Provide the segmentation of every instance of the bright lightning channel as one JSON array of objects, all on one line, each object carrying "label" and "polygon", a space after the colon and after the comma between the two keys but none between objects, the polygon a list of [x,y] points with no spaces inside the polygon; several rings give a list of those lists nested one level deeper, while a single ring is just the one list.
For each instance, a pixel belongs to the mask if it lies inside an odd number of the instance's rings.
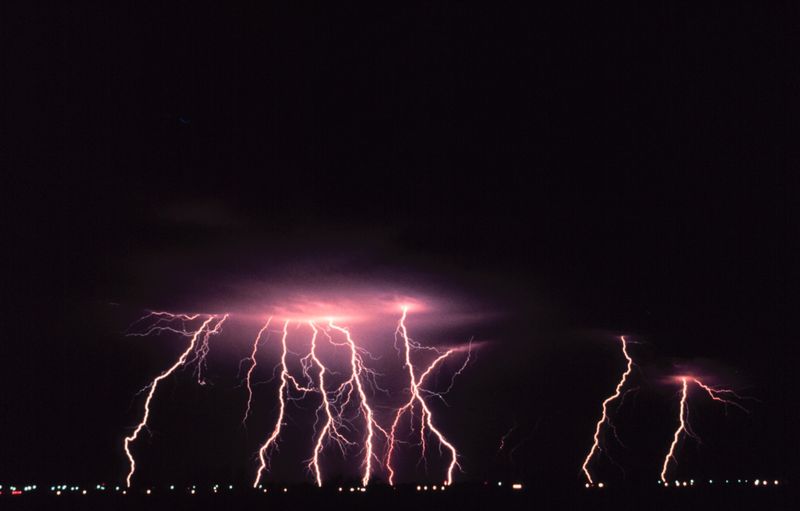
[{"label": "bright lightning channel", "polygon": [[[402,340],[402,350],[404,358],[404,367],[408,370],[409,382],[409,398],[404,405],[397,409],[388,436],[388,445],[386,457],[386,465],[389,476],[389,484],[394,485],[395,472],[392,462],[397,440],[397,430],[399,422],[406,412],[411,413],[413,418],[414,405],[418,404],[421,410],[420,427],[420,443],[424,460],[426,451],[425,426],[435,435],[441,446],[445,447],[450,453],[450,461],[447,467],[445,485],[452,485],[454,468],[460,467],[458,460],[458,453],[453,444],[449,442],[440,430],[435,427],[433,420],[433,414],[422,395],[427,392],[422,386],[426,377],[431,373],[436,366],[452,354],[454,350],[450,349],[442,353],[437,350],[438,355],[418,377],[415,373],[415,369],[411,359],[411,350],[420,346],[410,339],[405,322],[408,311],[407,307],[403,307],[401,316],[396,331]],[[456,375],[461,373],[469,361],[470,351],[463,366],[457,371]],[[439,395],[431,392],[428,394]]]},{"label": "bright lightning channel", "polygon": [[683,433],[687,434],[693,438],[698,438],[693,432],[688,419],[688,387],[690,382],[693,382],[715,401],[723,403],[725,405],[732,405],[744,411],[750,413],[742,405],[734,401],[720,396],[723,395],[730,395],[743,400],[739,395],[732,390],[712,387],[705,384],[695,377],[679,376],[681,383],[681,393],[679,413],[679,423],[678,427],[673,434],[673,438],[668,451],[663,461],[660,477],[663,484],[667,487],[667,474],[670,461],[677,463],[675,454],[678,443]]},{"label": "bright lightning channel", "polygon": [[[210,336],[219,332],[228,315],[224,315],[220,318],[215,315],[209,315],[203,322],[199,329],[193,332],[186,330],[185,322],[196,319],[200,315],[173,314],[162,312],[152,312],[143,318],[156,317],[156,322],[142,334],[130,334],[134,335],[148,335],[155,332],[167,331],[179,334],[190,338],[190,343],[174,364],[154,379],[145,389],[149,389],[144,404],[144,415],[132,434],[124,438],[124,449],[129,462],[129,471],[126,477],[126,486],[131,487],[131,481],[136,469],[136,463],[130,449],[131,444],[137,439],[142,430],[146,428],[150,415],[150,406],[159,383],[174,373],[177,369],[186,364],[189,356],[194,353],[192,360],[198,363],[198,382],[203,383],[199,367],[203,363],[208,353],[208,343]],[[172,325],[176,322],[180,322],[182,326],[179,328]],[[210,325],[216,319],[217,320],[212,329]]]},{"label": "bright lightning channel", "polygon": [[616,386],[614,392],[602,402],[602,411],[600,419],[597,421],[593,438],[593,444],[582,465],[582,470],[586,477],[588,484],[593,485],[594,481],[588,468],[590,462],[595,453],[602,451],[600,444],[600,434],[603,424],[607,422],[611,424],[608,414],[608,407],[610,403],[620,398],[624,386],[629,375],[631,374],[633,366],[633,360],[629,355],[627,349],[627,342],[624,336],[620,336],[622,352],[627,362],[626,368]]}]

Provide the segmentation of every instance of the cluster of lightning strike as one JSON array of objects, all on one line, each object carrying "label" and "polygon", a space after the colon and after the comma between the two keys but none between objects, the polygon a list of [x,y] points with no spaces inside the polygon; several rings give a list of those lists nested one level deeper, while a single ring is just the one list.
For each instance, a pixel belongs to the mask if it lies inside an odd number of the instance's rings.
[{"label": "cluster of lightning strike", "polygon": [[[320,459],[327,441],[333,441],[344,456],[347,448],[359,444],[345,435],[353,430],[353,422],[359,418],[363,420],[367,435],[363,441],[362,484],[367,486],[373,473],[374,445],[376,431],[386,436],[386,431],[377,422],[373,408],[369,403],[368,390],[380,389],[376,381],[377,373],[364,364],[364,357],[369,355],[364,349],[356,345],[348,329],[337,325],[330,321],[323,327],[312,321],[306,322],[312,332],[309,353],[301,358],[302,372],[307,384],[302,384],[290,373],[286,358],[289,351],[287,342],[289,321],[285,321],[281,338],[281,360],[278,366],[281,382],[278,391],[278,415],[272,431],[258,451],[259,464],[253,486],[258,487],[265,472],[269,470],[271,453],[277,446],[285,419],[287,401],[301,398],[311,392],[319,394],[321,402],[316,411],[316,421],[314,427],[314,449],[306,468],[313,473],[317,485],[322,486],[323,480]],[[319,354],[320,333],[333,346],[345,347],[349,354],[349,378],[332,390],[326,382],[326,374],[331,372],[323,363]],[[354,416],[347,416],[347,409],[352,403],[357,410]],[[344,337],[344,341],[336,341],[333,334],[338,333]],[[315,384],[311,371],[315,367],[317,379]],[[257,340],[254,344],[253,360],[257,347]]]},{"label": "cluster of lightning strike", "polygon": [[[398,427],[402,416],[410,414],[413,423],[416,409],[419,414],[419,442],[422,452],[421,461],[426,461],[427,437],[433,434],[441,450],[446,449],[449,455],[445,484],[452,484],[454,468],[459,467],[457,449],[435,425],[433,412],[425,399],[444,397],[453,387],[455,379],[467,366],[471,353],[471,341],[464,362],[453,375],[447,389],[437,392],[426,387],[425,382],[434,370],[460,349],[453,348],[445,350],[421,345],[409,337],[405,323],[408,311],[404,306],[395,334],[395,346],[403,358],[409,380],[407,401],[393,413],[391,427],[385,428],[380,425],[370,398],[378,392],[389,393],[378,385],[379,374],[365,363],[365,358],[375,358],[355,341],[349,329],[328,319],[323,322],[284,320],[280,330],[270,330],[274,318],[268,318],[253,340],[249,355],[240,363],[248,365],[242,382],[247,394],[245,409],[241,422],[244,427],[252,413],[254,400],[253,381],[258,364],[259,349],[269,341],[271,333],[280,333],[280,359],[272,372],[279,380],[277,395],[277,416],[270,432],[257,451],[258,466],[253,484],[257,488],[270,470],[272,456],[278,448],[287,417],[287,404],[313,394],[319,397],[313,432],[313,448],[305,466],[318,486],[323,486],[322,455],[332,443],[344,457],[352,447],[359,449],[361,484],[367,486],[378,467],[385,467],[391,485],[395,479],[394,458],[397,444],[403,442],[398,437]],[[134,324],[151,321],[145,330],[131,335],[143,336],[156,333],[169,332],[188,338],[189,344],[175,363],[153,380],[142,392],[147,391],[143,418],[131,435],[125,438],[124,449],[131,465],[125,482],[130,486],[136,467],[130,446],[148,424],[151,403],[158,384],[183,366],[194,364],[197,382],[204,385],[203,372],[208,353],[210,336],[219,332],[228,315],[175,314],[164,312],[151,312]],[[310,341],[307,353],[300,358],[301,374],[293,375],[287,360],[289,353],[296,353],[289,349],[289,326],[308,329]],[[337,374],[326,366],[321,357],[320,347],[324,343],[347,354],[348,367],[341,383],[332,385],[330,375]],[[411,355],[416,351],[427,351],[434,355],[433,360],[421,369],[414,366]],[[203,321],[197,329],[188,327],[199,321]],[[376,448],[384,445],[384,451],[380,456]]]},{"label": "cluster of lightning strike", "polygon": [[594,481],[588,467],[591,460],[594,455],[603,450],[600,446],[600,436],[602,427],[607,422],[613,429],[613,424],[609,417],[608,406],[613,402],[623,396],[622,390],[628,378],[632,371],[634,363],[627,350],[627,342],[624,336],[620,337],[622,351],[623,355],[626,360],[626,369],[622,374],[612,394],[603,401],[601,407],[601,415],[596,424],[593,439],[593,443],[581,467],[589,485],[593,485]]},{"label": "cluster of lightning strike", "polygon": [[681,384],[678,427],[675,431],[668,451],[663,462],[660,477],[663,484],[667,486],[667,474],[670,461],[677,463],[675,455],[676,449],[681,438],[685,434],[693,438],[698,439],[697,435],[693,432],[689,422],[688,397],[688,389],[690,383],[694,383],[708,395],[713,400],[722,403],[726,406],[730,405],[747,412],[747,409],[737,402],[723,396],[728,396],[738,399],[744,399],[731,389],[721,388],[716,388],[705,384],[697,378],[686,376],[679,376]]},{"label": "cluster of lightning strike", "polygon": [[[396,342],[400,340],[403,345],[399,348],[404,358],[404,368],[408,371],[409,385],[407,391],[409,396],[406,402],[396,410],[393,421],[389,430],[386,454],[386,464],[390,485],[394,485],[395,471],[392,463],[396,445],[398,441],[397,436],[399,422],[406,413],[410,414],[413,422],[415,405],[419,407],[419,444],[421,448],[421,461],[425,461],[427,448],[426,433],[426,427],[438,440],[440,452],[443,446],[449,453],[450,459],[446,472],[445,485],[452,485],[454,468],[460,468],[458,461],[458,452],[454,446],[434,424],[433,413],[425,399],[426,396],[440,398],[451,389],[455,378],[464,370],[469,362],[471,350],[467,349],[467,355],[463,364],[454,374],[449,387],[443,392],[438,393],[427,389],[423,386],[427,377],[431,374],[434,368],[454,353],[454,348],[443,351],[430,347],[424,347],[409,337],[405,322],[407,315],[408,309],[404,307],[396,331]],[[411,358],[412,350],[431,350],[437,355],[423,371],[416,370]]]},{"label": "cluster of lightning strike", "polygon": [[[136,469],[135,459],[131,451],[131,444],[137,440],[142,430],[147,429],[151,411],[151,404],[159,384],[170,376],[181,367],[195,363],[195,373],[198,383],[205,384],[202,373],[209,350],[209,340],[212,335],[219,333],[228,315],[173,314],[166,312],[150,312],[134,324],[152,320],[151,324],[142,332],[128,334],[135,336],[144,336],[156,333],[169,332],[178,334],[189,339],[188,345],[178,358],[171,366],[156,377],[144,388],[139,393],[146,392],[143,415],[141,420],[130,435],[124,438],[124,450],[129,462],[129,471],[126,477],[126,484],[129,488]],[[201,319],[201,326],[193,330],[189,325]]]}]

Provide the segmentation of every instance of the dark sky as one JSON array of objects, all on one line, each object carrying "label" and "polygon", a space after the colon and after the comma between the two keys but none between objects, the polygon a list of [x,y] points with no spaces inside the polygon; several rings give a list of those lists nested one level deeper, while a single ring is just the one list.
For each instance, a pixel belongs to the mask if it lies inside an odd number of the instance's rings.
[{"label": "dark sky", "polygon": [[[633,378],[641,391],[620,413],[617,428],[627,447],[611,446],[631,481],[655,482],[676,412],[675,389],[659,382],[678,364],[689,364],[756,398],[750,416],[698,399],[691,410],[704,445],[685,444],[681,475],[789,477],[799,469],[795,394],[797,281],[797,58],[796,7],[716,2],[685,8],[670,3],[484,9],[448,2],[390,8],[348,5],[206,9],[196,6],[70,7],[22,14],[14,22],[21,35],[10,40],[9,148],[22,150],[3,175],[3,321],[0,481],[121,480],[125,470],[120,439],[138,419],[141,405],[132,395],[173,359],[175,342],[124,338],[125,327],[147,308],[200,310],[238,301],[236,293],[280,278],[292,281],[311,276],[390,281],[437,290],[491,317],[457,333],[491,341],[455,389],[442,420],[462,449],[467,480],[508,476],[576,482],[600,403],[612,388],[623,364],[614,335],[627,334],[641,343],[631,348],[642,368]],[[156,437],[140,445],[144,480],[249,480],[260,428],[237,429],[243,397],[226,365],[239,353],[212,348],[214,387],[199,390],[183,375],[164,392]],[[514,461],[494,454],[501,435],[516,422]],[[621,480],[621,472],[605,459],[595,467],[607,480]],[[287,449],[279,464],[289,467],[305,458]],[[211,449],[199,455],[191,444],[210,441]]]}]

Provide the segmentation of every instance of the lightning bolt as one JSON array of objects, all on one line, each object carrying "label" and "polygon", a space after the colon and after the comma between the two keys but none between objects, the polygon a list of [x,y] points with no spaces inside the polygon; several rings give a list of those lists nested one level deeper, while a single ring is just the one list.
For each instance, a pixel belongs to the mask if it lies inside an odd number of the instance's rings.
[{"label": "lightning bolt", "polygon": [[514,421],[513,425],[509,428],[505,434],[501,436],[498,448],[498,454],[500,454],[505,448],[506,443],[512,434],[516,429],[518,425],[516,421]]},{"label": "lightning bolt", "polygon": [[[425,387],[426,380],[444,361],[464,349],[458,347],[445,350],[418,344],[408,336],[405,324],[408,308],[404,308],[395,333],[395,346],[404,356],[410,382],[409,399],[395,414],[390,433],[379,424],[369,397],[379,391],[389,393],[378,385],[379,374],[365,363],[365,357],[375,358],[355,341],[349,329],[327,318],[327,325],[321,326],[314,320],[285,319],[280,337],[281,355],[273,374],[279,373],[280,383],[277,393],[278,411],[273,428],[257,452],[258,464],[253,486],[258,487],[271,466],[271,454],[277,450],[287,413],[287,402],[304,399],[308,393],[318,394],[321,398],[315,414],[312,455],[305,463],[317,486],[323,486],[323,475],[320,459],[329,443],[335,443],[344,457],[351,446],[362,445],[359,452],[362,487],[368,485],[377,467],[385,463],[393,485],[395,472],[392,466],[398,423],[407,412],[411,414],[413,430],[415,406],[420,410],[419,436],[422,453],[421,462],[426,459],[427,439],[431,434],[437,438],[440,450],[445,449],[450,453],[446,484],[451,484],[459,453],[435,425],[433,415],[426,398],[433,397],[442,400],[470,361],[472,339],[468,344],[466,360],[453,374],[446,390],[438,392]],[[139,336],[166,333],[175,334],[188,338],[189,344],[174,363],[140,392],[146,392],[143,418],[130,436],[125,437],[124,449],[131,465],[126,481],[129,488],[137,465],[130,448],[148,424],[151,412],[151,404],[160,383],[181,368],[195,363],[194,373],[199,384],[204,385],[203,371],[210,348],[210,337],[219,332],[228,315],[176,314],[151,310],[128,328],[150,320],[145,331],[128,334]],[[255,335],[249,355],[239,363],[249,362],[243,382],[247,392],[246,404],[241,424],[245,425],[252,411],[254,397],[252,379],[258,363],[258,351],[269,335],[271,316]],[[289,325],[307,325],[311,332],[309,352],[299,358],[303,376],[297,378],[291,374],[287,360],[289,353]],[[320,339],[333,346],[346,349],[349,367],[343,383],[331,386],[329,374],[337,374],[327,368],[320,356]],[[420,372],[411,362],[411,352],[423,349],[436,355]],[[355,421],[363,421],[363,437],[357,442],[351,439]],[[386,448],[381,457],[376,454],[376,444],[382,434]],[[199,320],[203,322],[197,329],[194,322]],[[402,336],[402,349],[398,346]]]},{"label": "lightning bolt", "polygon": [[267,468],[269,462],[269,458],[268,454],[271,447],[274,447],[280,433],[283,424],[288,383],[291,377],[289,374],[286,362],[288,329],[289,322],[287,319],[284,323],[281,344],[282,348],[280,365],[281,369],[280,376],[281,383],[278,391],[279,411],[273,431],[265,442],[260,448],[258,452],[260,463],[253,486],[254,488],[258,486],[263,473]]},{"label": "lightning bolt", "polygon": [[687,430],[687,424],[686,420],[687,410],[686,402],[687,400],[688,386],[687,377],[681,377],[681,394],[679,414],[679,426],[673,434],[673,439],[671,443],[667,454],[664,460],[660,476],[663,483],[666,485],[668,484],[666,479],[669,461],[671,460],[675,460],[674,452],[682,433]]},{"label": "lightning bolt", "polygon": [[738,399],[746,399],[732,390],[728,389],[722,389],[709,386],[701,382],[700,380],[693,378],[694,383],[704,390],[713,400],[723,403],[725,406],[730,405],[734,406],[747,413],[751,413],[747,409],[740,404],[734,401],[720,397],[720,394],[726,395],[724,394],[730,395]]},{"label": "lightning bolt", "polygon": [[308,468],[314,472],[316,482],[319,487],[323,485],[322,475],[319,460],[320,455],[324,447],[324,443],[326,439],[331,439],[336,442],[343,454],[347,445],[354,444],[348,440],[340,433],[339,428],[341,424],[333,410],[331,401],[325,383],[326,368],[318,357],[316,341],[319,333],[319,330],[312,320],[308,322],[313,332],[311,343],[311,350],[310,354],[311,358],[318,369],[319,391],[322,397],[322,402],[320,406],[317,410],[317,415],[318,421],[320,412],[324,412],[325,420],[322,428],[317,435],[317,439],[314,447],[312,459],[308,463]]},{"label": "lightning bolt", "polygon": [[[389,484],[394,486],[395,471],[392,465],[392,461],[397,440],[397,430],[399,422],[406,413],[410,413],[413,419],[413,411],[416,403],[421,410],[420,427],[420,442],[423,460],[426,452],[425,428],[432,432],[438,439],[440,447],[444,446],[450,453],[450,461],[447,467],[445,485],[452,484],[454,468],[460,467],[458,460],[458,453],[456,449],[433,423],[433,415],[422,394],[441,395],[425,390],[422,386],[426,378],[433,370],[439,364],[452,354],[454,350],[450,349],[442,353],[437,351],[438,355],[419,376],[415,376],[415,369],[411,359],[411,348],[430,349],[436,349],[423,347],[409,338],[405,322],[408,311],[407,307],[403,307],[401,316],[396,331],[402,340],[402,351],[404,358],[404,367],[408,370],[409,384],[409,399],[395,413],[394,419],[388,433],[388,445],[386,457],[386,465],[389,476]],[[469,350],[467,359],[462,367],[457,371],[456,375],[462,372],[469,360]]]},{"label": "lightning bolt", "polygon": [[366,486],[371,478],[374,447],[373,440],[376,429],[386,436],[386,431],[378,425],[364,389],[363,377],[375,374],[366,369],[358,348],[352,338],[348,328],[340,327],[329,321],[328,325],[331,329],[341,332],[345,336],[347,346],[350,350],[351,377],[341,385],[337,391],[337,395],[342,395],[346,392],[346,397],[342,405],[342,410],[349,402],[354,388],[358,395],[359,414],[363,415],[367,431],[364,447],[364,453],[362,485]]},{"label": "lightning bolt", "polygon": [[679,425],[673,435],[673,439],[663,462],[660,476],[663,484],[668,486],[667,479],[667,474],[670,460],[677,462],[675,455],[675,451],[682,434],[685,433],[693,438],[698,439],[692,430],[688,418],[688,386],[690,381],[694,383],[711,397],[712,400],[723,403],[725,405],[733,405],[748,413],[750,412],[740,404],[731,400],[720,396],[720,394],[725,394],[733,396],[739,399],[744,399],[732,390],[712,387],[705,384],[698,379],[693,377],[681,376],[681,394],[679,414]]},{"label": "lightning bolt", "polygon": [[[131,444],[136,441],[142,430],[146,428],[151,413],[150,406],[159,383],[170,376],[179,368],[187,363],[190,355],[194,354],[192,361],[202,362],[208,351],[208,343],[210,336],[219,332],[228,315],[226,314],[219,318],[215,315],[209,315],[198,329],[192,332],[186,329],[185,323],[201,316],[199,315],[173,314],[164,312],[151,312],[142,319],[155,317],[156,321],[143,333],[130,335],[142,336],[158,332],[173,332],[190,338],[189,344],[174,364],[154,379],[144,390],[149,389],[144,404],[144,413],[142,419],[131,434],[124,439],[124,450],[128,459],[130,468],[126,478],[126,486],[130,487],[132,478],[135,472],[136,464],[130,449]],[[217,321],[212,329],[210,325],[216,318]],[[180,322],[180,327],[173,326],[175,322]],[[203,382],[198,372],[198,381]]]},{"label": "lightning bolt", "polygon": [[619,398],[622,394],[622,390],[628,377],[632,373],[633,361],[627,351],[627,342],[624,336],[620,336],[622,352],[627,362],[626,368],[616,386],[614,392],[602,402],[602,411],[600,419],[597,421],[593,438],[593,444],[582,465],[582,469],[590,485],[595,483],[587,467],[595,453],[601,451],[599,439],[602,425],[607,422],[611,424],[608,414],[608,405]]},{"label": "lightning bolt", "polygon": [[265,331],[267,330],[272,320],[271,316],[259,331],[253,343],[253,347],[249,359],[251,363],[245,377],[246,387],[248,395],[245,413],[241,424],[244,426],[250,413],[253,394],[251,382],[252,376],[257,364],[256,356],[260,340]]}]

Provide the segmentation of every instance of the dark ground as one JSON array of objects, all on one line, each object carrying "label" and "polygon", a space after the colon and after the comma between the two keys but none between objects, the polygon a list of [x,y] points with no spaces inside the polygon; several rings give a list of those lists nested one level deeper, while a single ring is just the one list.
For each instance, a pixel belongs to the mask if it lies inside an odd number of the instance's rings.
[{"label": "dark ground", "polygon": [[304,510],[364,510],[368,509],[393,510],[456,510],[465,511],[480,510],[519,511],[536,509],[547,510],[580,510],[589,509],[627,511],[650,510],[681,510],[688,511],[706,509],[733,511],[755,510],[772,511],[793,510],[795,501],[787,487],[773,488],[712,488],[635,490],[631,488],[614,490],[577,491],[573,488],[536,487],[518,491],[466,486],[456,486],[443,493],[417,492],[410,489],[387,490],[374,488],[363,494],[344,494],[320,492],[309,488],[292,487],[290,493],[284,495],[277,490],[272,494],[247,496],[235,494],[162,496],[152,495],[54,496],[6,498],[2,501],[7,509],[114,509],[122,511],[143,509],[164,510],[189,510],[224,509],[239,510],[268,509],[279,511]]}]

